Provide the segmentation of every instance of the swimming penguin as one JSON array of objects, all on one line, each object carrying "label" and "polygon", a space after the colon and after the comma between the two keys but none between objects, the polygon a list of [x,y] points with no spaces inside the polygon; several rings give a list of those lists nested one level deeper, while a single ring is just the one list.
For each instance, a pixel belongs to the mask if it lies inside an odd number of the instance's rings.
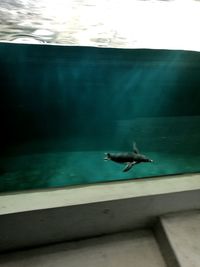
[{"label": "swimming penguin", "polygon": [[117,153],[105,153],[106,157],[105,156],[104,160],[111,160],[117,163],[125,163],[126,165],[126,167],[122,170],[125,172],[129,171],[135,164],[138,164],[144,162],[152,162],[154,161],[148,158],[144,155],[140,154],[138,149],[137,148],[135,143],[133,143],[133,152]]}]

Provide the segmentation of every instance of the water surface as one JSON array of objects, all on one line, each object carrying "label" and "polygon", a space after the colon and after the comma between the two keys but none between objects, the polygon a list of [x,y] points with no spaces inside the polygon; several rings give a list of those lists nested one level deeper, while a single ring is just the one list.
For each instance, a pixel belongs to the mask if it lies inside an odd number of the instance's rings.
[{"label": "water surface", "polygon": [[139,48],[181,49],[200,51],[199,27],[200,21],[200,1],[190,0],[159,0],[148,0],[144,1],[140,0],[125,1],[119,0],[103,0],[99,1],[89,0],[59,0],[55,1],[47,0],[1,0],[0,5],[0,40],[4,41],[8,41],[32,43],[53,43],[67,45],[101,46],[106,47]]}]

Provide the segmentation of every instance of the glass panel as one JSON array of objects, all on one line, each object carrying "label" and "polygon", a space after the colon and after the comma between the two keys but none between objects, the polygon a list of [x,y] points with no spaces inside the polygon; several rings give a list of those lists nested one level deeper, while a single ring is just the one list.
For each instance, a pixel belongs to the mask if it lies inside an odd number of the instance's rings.
[{"label": "glass panel", "polygon": [[[200,1],[190,0],[145,0],[120,1],[112,0],[74,0],[70,1],[62,0],[53,1],[49,0],[0,0],[0,75],[1,81],[0,94],[1,144],[0,157],[0,192],[7,191],[92,183],[101,181],[120,180],[200,171],[199,160],[200,142],[199,138],[200,118],[199,67],[200,63],[199,53],[182,50],[200,51],[200,42],[198,34]],[[137,48],[170,49],[177,50],[146,50]],[[29,45],[3,43],[6,42],[29,43]],[[48,46],[43,44],[61,44],[66,46]],[[37,46],[31,44],[42,44]],[[89,48],[83,46],[94,46]]]},{"label": "glass panel", "polygon": [[[200,54],[196,52],[161,50],[90,48],[85,47],[49,46],[18,44],[8,44],[0,43],[0,76],[1,80],[0,95],[1,146],[0,161],[0,192],[15,190],[52,187],[79,184],[85,184],[103,181],[121,180],[154,176],[196,172],[200,171],[200,140],[199,136],[200,128],[200,74]],[[133,142],[135,142],[140,152],[154,161],[141,163],[134,166],[127,163],[137,163],[142,159],[137,153],[133,153]],[[106,156],[112,160],[104,161],[105,153],[121,153]],[[122,170],[128,165],[126,172]]]}]

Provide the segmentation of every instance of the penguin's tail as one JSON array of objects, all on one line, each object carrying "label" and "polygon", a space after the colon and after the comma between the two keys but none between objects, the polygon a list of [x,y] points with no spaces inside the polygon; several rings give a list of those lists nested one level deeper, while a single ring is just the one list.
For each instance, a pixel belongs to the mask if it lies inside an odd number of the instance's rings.
[{"label": "penguin's tail", "polygon": [[110,160],[111,158],[111,157],[110,153],[105,153],[104,152],[105,156],[104,160]]}]

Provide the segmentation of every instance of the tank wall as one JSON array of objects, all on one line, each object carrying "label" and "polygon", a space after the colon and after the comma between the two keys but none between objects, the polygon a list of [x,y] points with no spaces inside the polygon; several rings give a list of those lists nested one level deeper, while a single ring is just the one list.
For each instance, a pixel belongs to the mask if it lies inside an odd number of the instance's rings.
[{"label": "tank wall", "polygon": [[[108,143],[113,144],[112,134],[121,137],[120,129],[127,127],[125,121],[137,121],[137,117],[144,118],[142,124],[132,128],[132,138],[139,139],[143,131],[147,132],[150,125],[155,124],[155,133],[151,128],[150,138],[160,134],[158,129],[164,119],[170,117],[199,116],[200,112],[200,77],[199,73],[200,67],[200,54],[196,52],[157,50],[146,50],[138,49],[134,50],[79,47],[1,44],[0,49],[1,69],[0,74],[1,84],[0,95],[1,119],[4,139],[2,137],[3,145],[5,137],[8,143],[19,142],[26,140],[72,136],[87,135],[93,139],[103,135],[109,135]],[[179,131],[188,130],[183,122]],[[171,129],[176,128],[176,119],[171,123]],[[145,118],[151,118],[146,125]],[[167,129],[160,135],[167,135]],[[83,145],[78,149],[85,149]],[[96,148],[98,143],[94,141]],[[187,126],[191,128],[192,124]]]}]

